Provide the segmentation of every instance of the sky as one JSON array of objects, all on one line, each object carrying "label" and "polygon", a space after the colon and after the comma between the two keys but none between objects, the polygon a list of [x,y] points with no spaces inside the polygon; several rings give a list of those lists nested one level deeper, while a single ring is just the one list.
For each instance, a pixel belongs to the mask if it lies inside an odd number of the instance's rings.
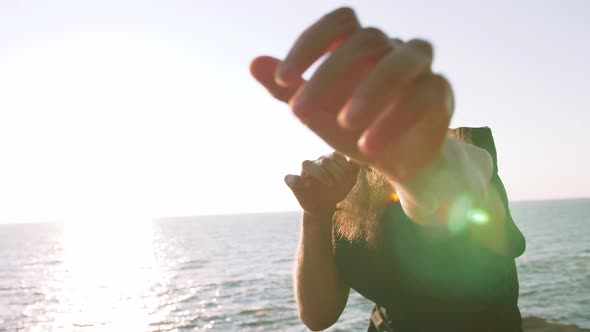
[{"label": "sky", "polygon": [[293,117],[287,106],[272,99],[249,75],[249,61],[259,54],[283,57],[299,34],[322,15],[345,4],[355,9],[363,26],[378,27],[391,36],[406,40],[417,37],[431,41],[435,48],[434,70],[445,75],[454,87],[457,105],[451,126],[491,126],[498,151],[500,173],[512,201],[521,200],[590,197],[590,158],[588,152],[590,52],[590,1],[199,1],[195,0],[129,1],[0,0],[0,223],[42,221],[81,221],[121,218],[146,219],[173,216],[295,210],[299,207],[283,180],[284,174],[298,174],[301,162],[332,151]]}]

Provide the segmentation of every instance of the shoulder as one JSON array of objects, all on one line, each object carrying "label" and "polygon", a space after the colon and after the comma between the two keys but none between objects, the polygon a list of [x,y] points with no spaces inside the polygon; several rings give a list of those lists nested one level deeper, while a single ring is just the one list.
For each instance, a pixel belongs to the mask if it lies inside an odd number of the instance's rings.
[{"label": "shoulder", "polygon": [[449,129],[449,135],[453,136],[462,140],[468,143],[471,143],[475,145],[479,145],[485,143],[493,145],[493,138],[492,131],[490,127],[485,126],[483,127],[463,127],[453,128]]},{"label": "shoulder", "polygon": [[509,251],[509,256],[515,258],[521,255],[524,251],[526,247],[526,242],[524,237],[516,225],[511,215],[509,207],[509,202],[506,190],[503,183],[498,174],[498,162],[496,148],[491,128],[487,127],[461,127],[449,130],[449,134],[462,140],[467,143],[474,145],[487,151],[491,157],[493,162],[493,170],[491,182],[494,187],[497,191],[505,209],[505,215],[507,222],[507,228]]},{"label": "shoulder", "polygon": [[460,127],[452,129],[449,129],[449,135],[453,136],[457,138],[466,143],[474,145],[487,151],[491,157],[493,162],[493,166],[494,172],[492,173],[497,173],[498,169],[497,156],[496,148],[492,131],[490,127],[485,126],[483,127]]}]

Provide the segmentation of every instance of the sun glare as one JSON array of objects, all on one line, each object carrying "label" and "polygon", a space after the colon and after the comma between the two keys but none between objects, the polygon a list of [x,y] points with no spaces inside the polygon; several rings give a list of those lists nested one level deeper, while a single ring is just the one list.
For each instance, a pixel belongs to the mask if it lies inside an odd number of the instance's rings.
[{"label": "sun glare", "polygon": [[152,244],[153,231],[151,222],[121,223],[106,222],[102,224],[94,223],[65,223],[63,233],[63,258],[67,278],[62,279],[59,309],[55,309],[54,328],[83,327],[91,331],[133,331],[148,330],[149,314],[157,307],[157,303],[150,303],[150,289],[159,276],[156,272]]},{"label": "sun glare", "polygon": [[[187,174],[198,173],[193,165],[195,157],[188,158],[186,151],[198,144],[197,134],[204,132],[197,124],[206,122],[206,114],[198,114],[198,110],[211,108],[207,99],[199,95],[204,77],[212,84],[213,80],[197,58],[187,56],[183,49],[156,38],[149,39],[106,31],[73,34],[62,40],[54,40],[6,57],[7,61],[0,63],[0,89],[3,93],[0,102],[0,109],[9,110],[0,116],[0,150],[7,159],[19,162],[1,164],[0,180],[3,184],[0,196],[5,208],[0,213],[0,219],[6,218],[40,220],[85,220],[96,211],[106,211],[115,216],[139,212],[146,213],[153,217],[175,214],[179,199],[172,198],[168,192],[177,192],[179,197],[188,196]],[[198,177],[202,184],[208,184],[204,178]]]}]

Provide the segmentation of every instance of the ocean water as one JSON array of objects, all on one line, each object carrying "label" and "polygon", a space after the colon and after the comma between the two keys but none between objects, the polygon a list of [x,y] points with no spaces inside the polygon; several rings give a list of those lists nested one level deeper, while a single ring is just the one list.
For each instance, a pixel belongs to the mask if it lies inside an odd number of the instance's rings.
[{"label": "ocean water", "polygon": [[[57,224],[0,225],[0,331],[290,331],[307,331],[297,318],[292,289],[291,276],[299,230],[299,213],[280,213],[188,218],[151,223]],[[518,260],[521,288],[520,306],[524,316],[532,315],[555,321],[590,327],[590,200],[561,201],[517,202],[511,204],[513,215],[528,241],[527,252]],[[366,329],[372,304],[353,292],[343,316],[329,331],[361,331]]]}]

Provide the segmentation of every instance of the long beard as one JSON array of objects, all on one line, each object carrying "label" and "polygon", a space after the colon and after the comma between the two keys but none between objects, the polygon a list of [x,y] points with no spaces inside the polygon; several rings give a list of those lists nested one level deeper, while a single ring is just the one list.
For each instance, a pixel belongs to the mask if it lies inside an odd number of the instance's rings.
[{"label": "long beard", "polygon": [[369,246],[374,246],[376,241],[379,228],[379,221],[384,210],[387,205],[391,200],[391,195],[394,191],[392,185],[378,172],[363,165],[359,171],[356,184],[344,200],[337,205],[338,209],[334,216],[334,235],[348,239],[350,241],[363,241]]},{"label": "long beard", "polygon": [[[394,191],[393,186],[377,171],[366,166],[362,166],[359,172],[356,184],[344,200],[337,205],[338,209],[334,216],[334,227],[333,238],[337,236],[345,238],[351,241],[364,241],[369,246],[375,246],[379,229],[381,216],[386,207],[391,201],[391,195]],[[467,143],[471,143],[471,128],[465,128],[449,129],[448,135],[453,136],[462,141]]]}]

